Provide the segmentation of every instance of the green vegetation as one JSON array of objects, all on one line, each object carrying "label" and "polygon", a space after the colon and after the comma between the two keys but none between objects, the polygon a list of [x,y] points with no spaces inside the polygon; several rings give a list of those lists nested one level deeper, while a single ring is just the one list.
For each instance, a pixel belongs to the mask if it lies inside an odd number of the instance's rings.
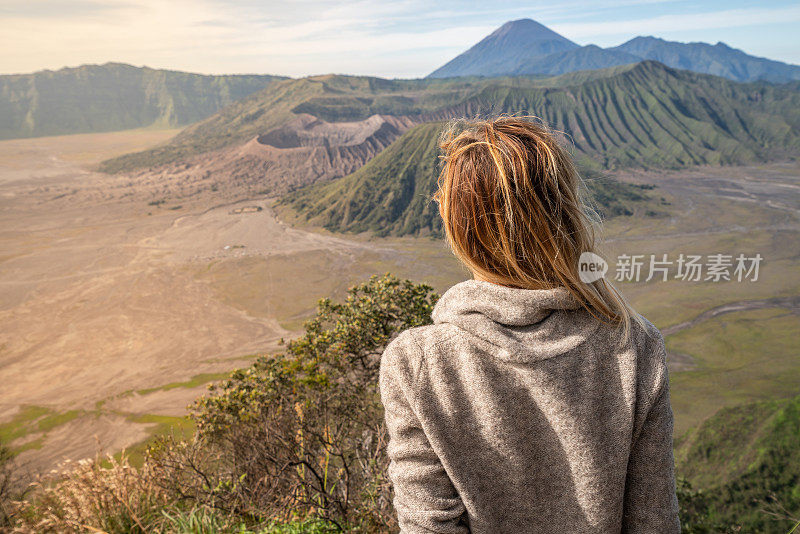
[{"label": "green vegetation", "polygon": [[590,203],[595,210],[605,219],[617,216],[631,216],[638,208],[652,206],[644,210],[644,217],[657,217],[662,215],[659,206],[665,203],[656,204],[648,192],[656,187],[651,184],[632,184],[620,182],[600,172],[592,171],[587,169],[581,173],[587,190]]},{"label": "green vegetation", "polygon": [[52,412],[47,408],[38,406],[25,406],[14,415],[11,420],[0,425],[0,441],[8,443],[26,434],[36,427],[35,423],[45,416]]},{"label": "green vegetation", "polygon": [[[29,434],[34,434],[38,433],[45,434],[56,427],[69,422],[80,416],[83,412],[76,410],[72,410],[61,413],[55,412],[48,408],[39,406],[25,406],[9,421],[0,425],[0,443],[10,443]],[[40,448],[43,442],[43,435],[36,439],[30,440],[23,444],[13,448],[13,453],[17,454],[26,450]]]},{"label": "green vegetation", "polygon": [[0,438],[0,529],[10,526],[11,522],[12,506],[12,500],[16,497],[13,485],[13,455],[11,450],[6,446],[4,441]]},{"label": "green vegetation", "polygon": [[[442,229],[437,204],[430,199],[436,189],[439,170],[439,155],[438,140],[445,123],[426,123],[411,129],[355,173],[334,181],[313,185],[286,195],[281,201],[282,205],[289,206],[301,219],[335,232],[371,232],[379,236],[428,235],[441,235]],[[625,184],[604,176],[599,172],[587,170],[584,174],[589,192],[600,213],[606,216],[631,215],[637,206],[651,200],[645,191],[649,187]]]},{"label": "green vegetation", "polygon": [[[196,427],[195,422],[188,417],[166,416],[162,415],[145,414],[128,416],[129,420],[136,423],[152,425],[147,438],[140,442],[115,455],[116,460],[121,460],[124,456],[133,467],[140,467],[145,463],[149,447],[160,439],[167,438],[181,440],[190,438]],[[103,462],[102,466],[109,466],[108,462]]]},{"label": "green vegetation", "polygon": [[130,66],[124,64],[108,63],[103,65],[89,65],[52,71],[47,70],[29,74],[0,76],[0,139],[111,131],[144,127],[169,128],[189,124],[205,118],[227,105],[267,86],[279,77],[264,75],[211,76]]},{"label": "green vegetation", "polygon": [[257,525],[248,526],[246,522],[238,518],[223,514],[211,508],[205,507],[198,507],[187,511],[163,512],[166,519],[165,532],[177,532],[184,534],[210,534],[225,533],[248,534],[327,534],[335,530],[329,523],[317,520],[294,521],[289,523],[276,522],[272,521]]},{"label": "green vegetation", "polygon": [[695,426],[716,412],[720,406],[729,406],[774,398],[788,397],[797,394],[800,377],[800,363],[797,356],[796,334],[800,329],[800,317],[780,307],[767,309],[736,312],[717,317],[667,337],[666,342],[669,351],[691,356],[695,365],[693,369],[673,374],[671,380],[673,391],[672,403],[675,411],[682,414],[684,428]]},{"label": "green vegetation", "polygon": [[693,495],[696,514],[693,532],[751,532],[784,534],[790,531],[800,520],[800,395],[790,399],[753,403],[724,409],[676,441],[676,462],[678,471],[695,487],[703,489]]},{"label": "green vegetation", "polygon": [[75,419],[80,416],[82,412],[78,410],[70,410],[63,413],[49,413],[37,422],[37,427],[40,432],[47,432],[59,426],[67,423]]},{"label": "green vegetation", "polygon": [[191,389],[226,377],[229,373],[203,373],[192,376],[189,380],[179,382],[175,382],[156,387],[143,389],[136,391],[140,395],[146,395],[158,391],[166,391],[178,388],[184,388]]},{"label": "green vegetation", "polygon": [[800,147],[800,95],[795,84],[775,85],[761,82],[743,84],[708,75],[672,69],[650,60],[635,64],[545,78],[475,78],[400,80],[331,75],[281,81],[228,107],[206,120],[191,126],[165,146],[107,161],[103,170],[113,172],[177,161],[188,156],[242,142],[284,124],[294,113],[309,113],[330,122],[360,120],[377,113],[411,116],[422,123],[496,113],[524,113],[538,116],[556,129],[564,131],[573,141],[579,159],[598,168],[637,167],[677,167],[700,164],[724,165],[745,163],[795,155]]}]

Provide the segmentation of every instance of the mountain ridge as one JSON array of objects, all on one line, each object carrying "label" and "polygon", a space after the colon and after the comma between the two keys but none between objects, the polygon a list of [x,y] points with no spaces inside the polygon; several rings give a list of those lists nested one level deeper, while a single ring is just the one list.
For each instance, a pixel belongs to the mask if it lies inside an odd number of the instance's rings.
[{"label": "mountain ridge", "polygon": [[732,47],[720,41],[713,45],[702,42],[693,42],[685,43],[666,40],[651,36],[639,36],[609,50],[622,51],[645,59],[658,61],[674,68],[678,68],[720,76],[739,81],[763,80],[782,83],[800,79],[800,66],[785,63],[761,57],[750,55],[741,50]]},{"label": "mountain ridge", "polygon": [[[431,199],[436,189],[439,171],[439,138],[446,122],[431,122],[413,127],[365,165],[350,175],[328,182],[315,184],[284,195],[279,203],[282,207],[291,209],[293,216],[310,224],[323,227],[331,231],[356,233],[369,232],[379,236],[440,236],[442,232],[441,219],[438,213],[438,207]],[[637,204],[651,200],[641,187],[618,182],[588,169],[583,170],[588,190],[598,210],[606,216],[631,215]]]},{"label": "mountain ridge", "polygon": [[571,135],[579,156],[592,160],[597,167],[675,167],[694,164],[727,164],[744,163],[797,154],[800,123],[800,95],[795,84],[777,86],[759,82],[741,84],[714,76],[672,69],[652,60],[600,70],[574,72],[548,78],[512,77],[502,78],[399,80],[341,76],[278,81],[266,89],[234,103],[205,120],[188,127],[167,144],[148,151],[130,154],[105,162],[101,169],[107,172],[127,171],[184,161],[197,155],[245,142],[278,127],[302,113],[332,123],[366,120],[371,115],[396,116],[415,124],[503,113],[533,114]]},{"label": "mountain ridge", "polygon": [[[655,60],[674,68],[721,76],[737,81],[752,81],[761,80],[782,83],[800,79],[800,66],[750,55],[721,42],[714,45],[701,42],[682,43],[649,36],[637,36],[615,47],[602,48],[592,44],[580,46],[531,19],[521,19],[506,23],[478,43],[432,72],[427,77],[434,78],[483,75],[488,76],[545,74],[550,75],[592,68],[603,68],[634,61]],[[545,54],[541,47],[513,47],[506,50],[497,35],[513,32],[515,42],[534,41],[541,35],[551,32],[573,46],[564,44],[560,49],[549,50]]]},{"label": "mountain ridge", "polygon": [[35,137],[66,134],[102,132],[145,127],[172,128],[189,124],[208,117],[224,107],[283,78],[271,75],[206,75],[136,66],[111,62],[100,65],[85,65],[25,74],[0,75],[0,139]]}]

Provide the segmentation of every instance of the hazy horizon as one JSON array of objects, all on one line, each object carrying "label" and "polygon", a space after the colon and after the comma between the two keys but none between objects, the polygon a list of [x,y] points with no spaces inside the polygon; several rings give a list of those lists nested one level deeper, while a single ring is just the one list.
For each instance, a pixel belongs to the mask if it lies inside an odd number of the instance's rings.
[{"label": "hazy horizon", "polygon": [[794,35],[800,18],[800,5],[783,1],[765,2],[754,8],[742,1],[693,3],[682,0],[615,0],[598,7],[584,1],[567,1],[555,6],[527,6],[518,2],[500,1],[489,11],[480,2],[447,2],[433,8],[418,0],[403,0],[379,3],[353,2],[343,5],[325,0],[298,1],[287,4],[249,0],[179,0],[167,3],[150,0],[85,0],[70,3],[60,0],[10,0],[0,10],[7,29],[0,38],[0,46],[16,52],[5,56],[0,63],[1,74],[16,74],[111,62],[207,74],[271,74],[295,77],[332,73],[400,78],[421,78],[477,42],[506,21],[524,18],[532,18],[581,45],[615,46],[643,34],[675,41],[716,43],[722,41],[749,54],[800,65],[800,41]]}]

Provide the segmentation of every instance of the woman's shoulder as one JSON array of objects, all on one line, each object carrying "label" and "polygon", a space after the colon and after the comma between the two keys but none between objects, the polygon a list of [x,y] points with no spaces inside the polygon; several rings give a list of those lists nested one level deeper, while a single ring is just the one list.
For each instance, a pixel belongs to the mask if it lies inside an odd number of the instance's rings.
[{"label": "woman's shoulder", "polygon": [[631,336],[639,349],[645,352],[656,352],[664,346],[664,339],[660,330],[651,322],[647,318],[640,314],[636,313],[631,321]]},{"label": "woman's shoulder", "polygon": [[634,345],[637,358],[637,373],[641,382],[652,384],[655,389],[668,378],[667,363],[667,354],[663,335],[656,326],[642,315],[638,315],[632,323],[631,330],[631,341]]},{"label": "woman's shoulder", "polygon": [[410,328],[403,331],[388,344],[383,353],[381,360],[381,368],[399,366],[411,368],[413,373],[418,368],[424,357],[443,345],[457,334],[457,327],[446,323],[432,324]]},{"label": "woman's shoulder", "polygon": [[421,355],[428,349],[445,342],[457,334],[457,328],[450,324],[442,323],[440,324],[432,324],[414,327],[404,330],[389,343],[386,348],[384,354],[399,352],[417,352]]}]

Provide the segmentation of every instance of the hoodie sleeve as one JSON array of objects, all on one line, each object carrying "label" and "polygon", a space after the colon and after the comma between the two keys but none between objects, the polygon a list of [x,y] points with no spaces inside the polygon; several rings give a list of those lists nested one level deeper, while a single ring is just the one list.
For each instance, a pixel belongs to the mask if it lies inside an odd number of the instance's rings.
[{"label": "hoodie sleeve", "polygon": [[634,440],[629,458],[624,505],[623,534],[677,534],[681,531],[679,518],[674,469],[673,450],[673,415],[670,404],[669,385],[666,363],[666,352],[662,335],[656,330],[652,342],[655,347],[648,357],[656,356],[646,375],[650,376],[648,391],[653,391],[638,433]]},{"label": "hoodie sleeve", "polygon": [[397,513],[401,534],[439,533],[466,534],[469,530],[465,523],[465,508],[461,499],[426,436],[414,411],[414,384],[422,354],[418,346],[408,334],[404,334],[391,343],[384,352],[381,363],[380,376],[381,397],[385,410],[385,418],[390,440],[387,449],[390,462],[388,473],[394,488],[394,506]]}]

